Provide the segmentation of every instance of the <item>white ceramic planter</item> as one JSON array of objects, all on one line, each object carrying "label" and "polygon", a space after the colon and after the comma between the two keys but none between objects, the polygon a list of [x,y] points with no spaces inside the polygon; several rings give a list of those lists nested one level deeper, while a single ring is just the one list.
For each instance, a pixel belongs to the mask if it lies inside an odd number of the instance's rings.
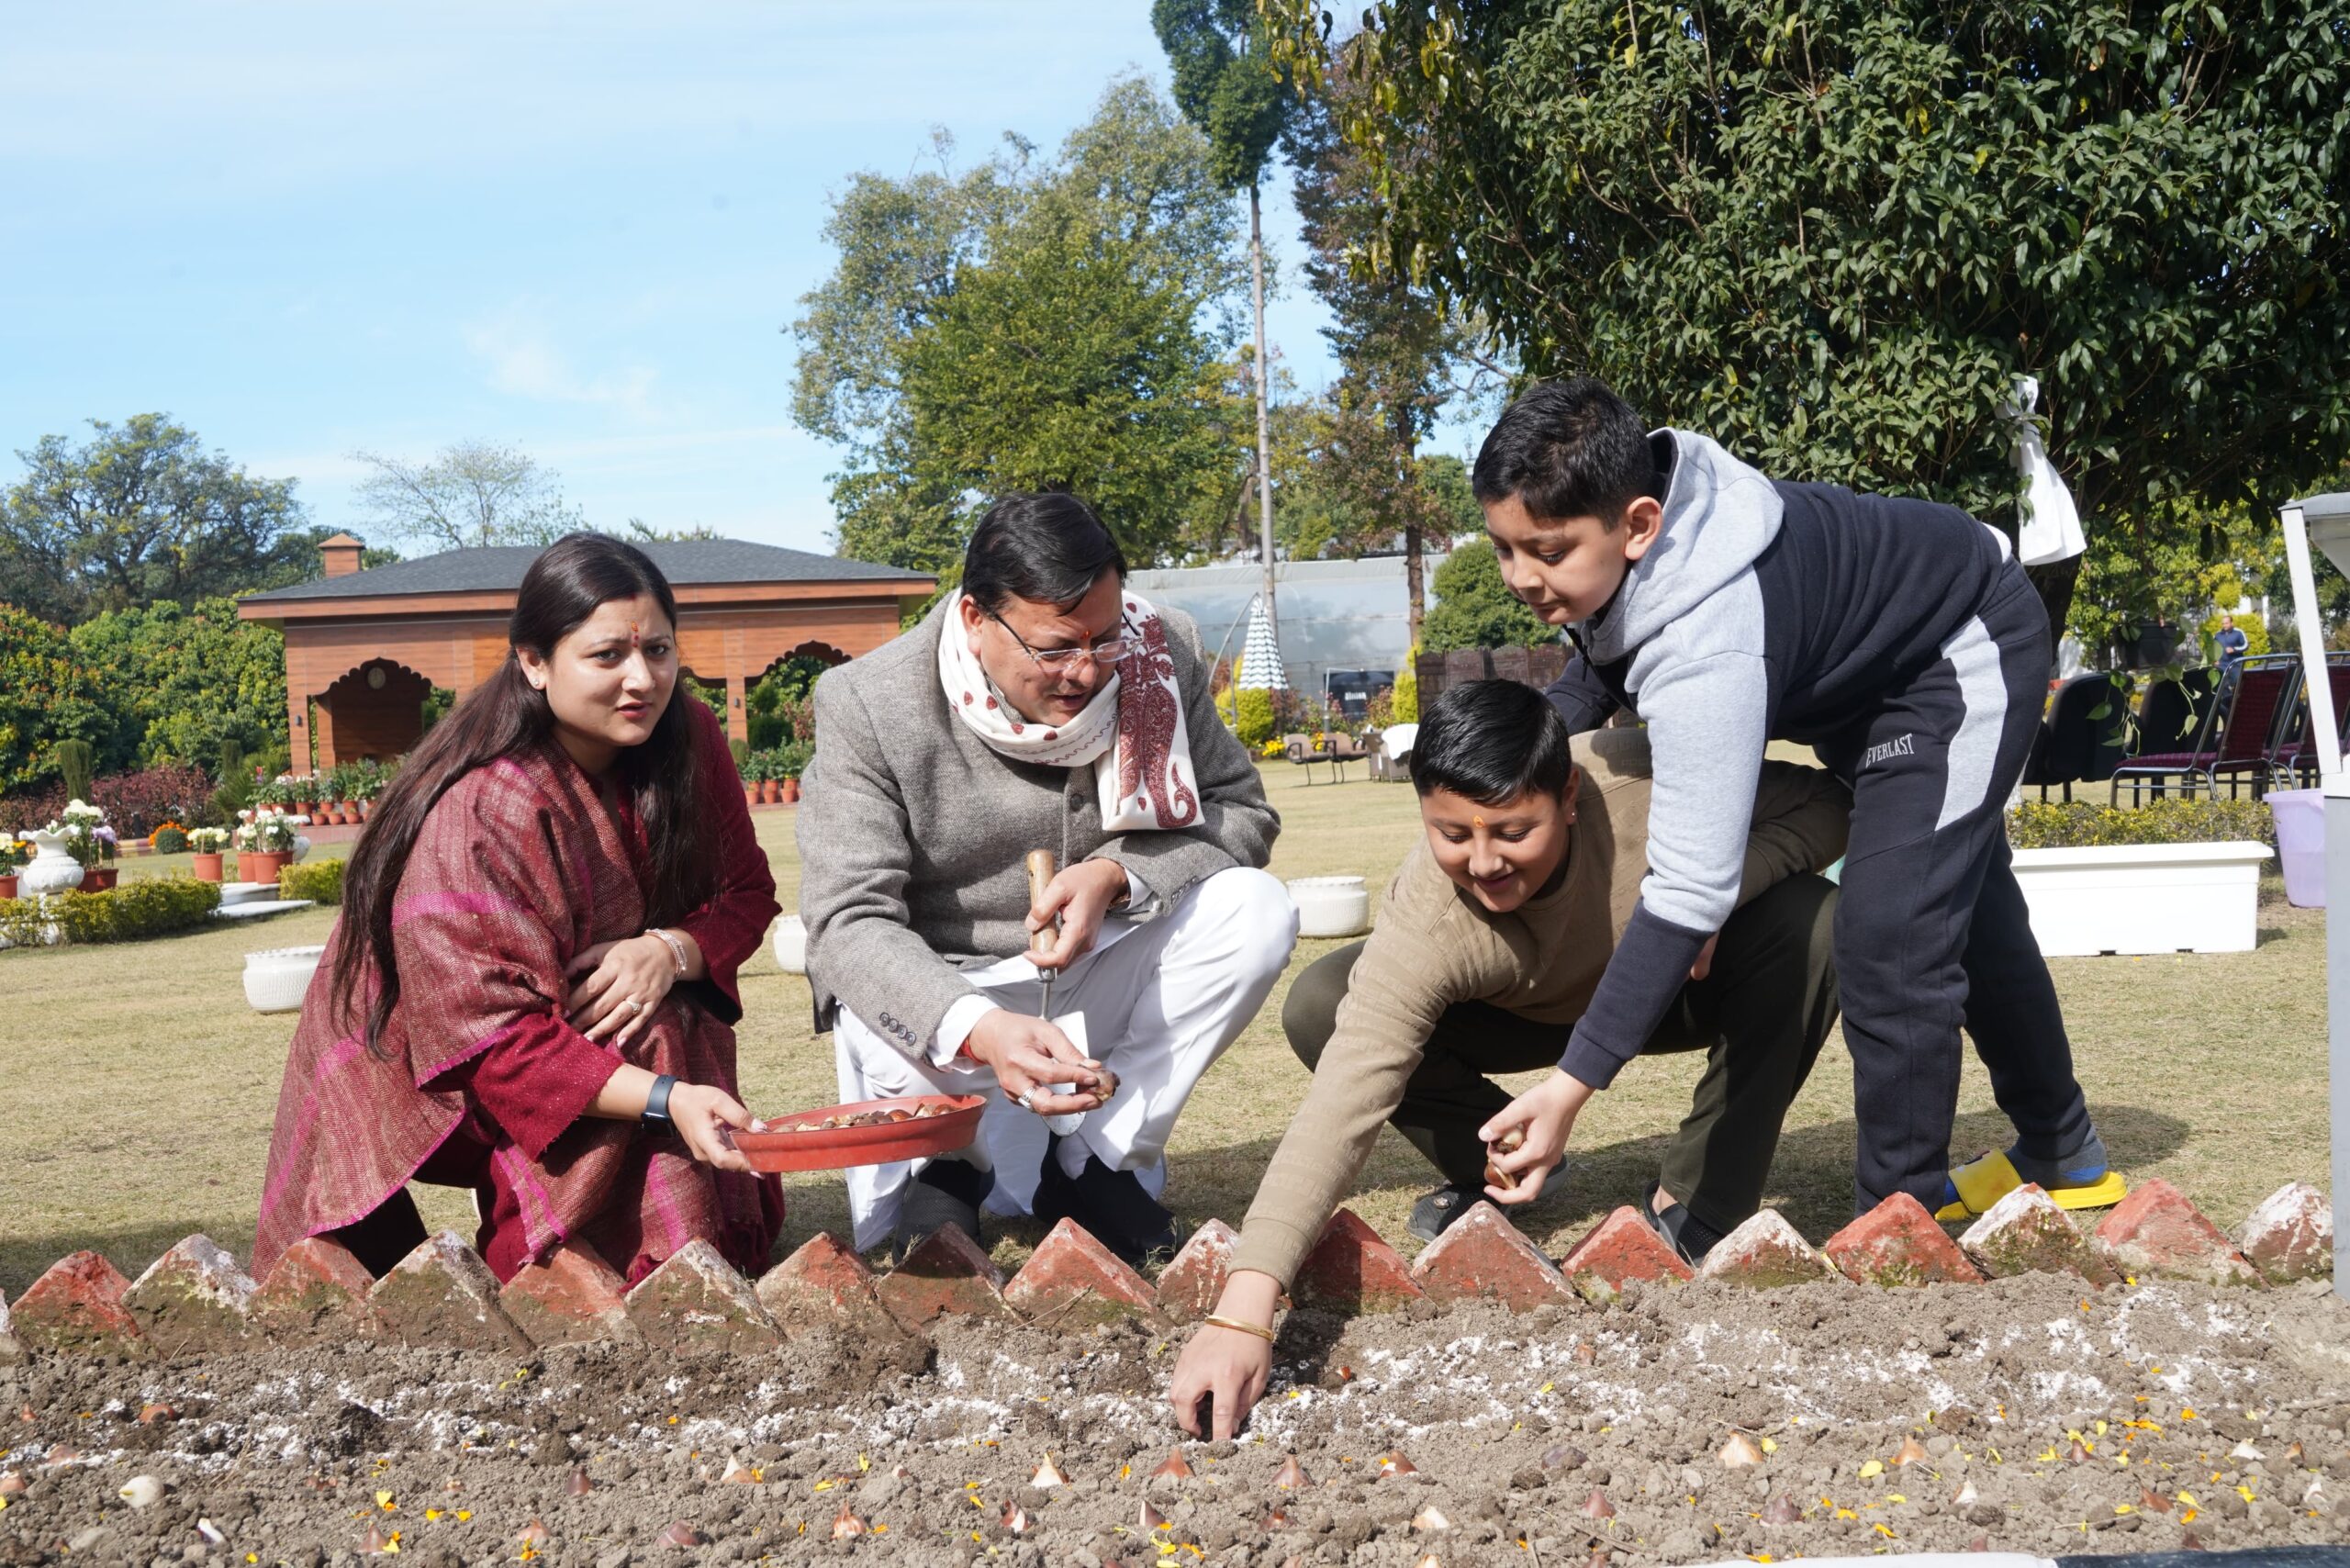
[{"label": "white ceramic planter", "polygon": [[37,846],[37,855],[18,871],[18,895],[27,898],[79,889],[84,868],[65,849],[62,836],[36,831],[28,835]]},{"label": "white ceramic planter", "polygon": [[2261,843],[2247,841],[2015,851],[2014,868],[2030,910],[2031,925],[2044,957],[2248,951],[2255,946],[2259,875],[2272,852]]},{"label": "white ceramic planter", "polygon": [[806,970],[806,927],[799,915],[784,915],[778,920],[773,929],[772,941],[773,952],[778,967],[786,972],[805,974]]},{"label": "white ceramic planter", "polygon": [[299,1011],[310,980],[325,951],[324,945],[318,945],[249,952],[242,980],[248,1002],[257,1013],[270,1014]]},{"label": "white ceramic planter", "polygon": [[1370,928],[1370,899],[1363,878],[1357,876],[1330,876],[1290,879],[1285,885],[1300,914],[1300,935],[1312,937],[1336,937],[1360,935]]}]

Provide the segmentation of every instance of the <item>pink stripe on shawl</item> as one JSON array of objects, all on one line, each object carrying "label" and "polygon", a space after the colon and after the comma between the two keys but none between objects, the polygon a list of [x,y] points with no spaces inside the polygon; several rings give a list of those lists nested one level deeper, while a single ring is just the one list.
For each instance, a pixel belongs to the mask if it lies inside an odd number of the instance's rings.
[{"label": "pink stripe on shawl", "polygon": [[453,913],[488,915],[520,912],[524,906],[490,893],[473,890],[445,890],[417,895],[396,902],[391,921],[396,928],[413,919],[433,915]]}]

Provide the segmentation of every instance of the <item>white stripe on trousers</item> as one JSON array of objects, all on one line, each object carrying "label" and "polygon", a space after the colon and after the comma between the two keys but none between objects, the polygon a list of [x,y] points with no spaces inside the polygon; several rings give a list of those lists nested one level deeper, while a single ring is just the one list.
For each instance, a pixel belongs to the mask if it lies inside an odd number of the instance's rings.
[{"label": "white stripe on trousers", "polygon": [[1942,653],[1952,665],[1964,713],[1946,750],[1944,800],[1934,829],[1938,832],[1979,808],[1986,798],[2005,726],[2009,698],[1998,648],[1979,617],[1970,617],[1942,646]]}]

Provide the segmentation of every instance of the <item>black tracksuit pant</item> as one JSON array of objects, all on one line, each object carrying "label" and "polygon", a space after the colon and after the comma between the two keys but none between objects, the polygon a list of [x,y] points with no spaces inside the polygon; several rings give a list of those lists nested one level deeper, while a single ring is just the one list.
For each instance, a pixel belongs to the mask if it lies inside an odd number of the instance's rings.
[{"label": "black tracksuit pant", "polygon": [[1854,805],[1835,935],[1844,1032],[1854,1066],[1858,1151],[1855,1200],[1863,1211],[1897,1190],[1935,1207],[1942,1201],[1961,1073],[1960,1025],[1970,1033],[2024,1155],[2054,1159],[2079,1148],[2091,1128],[2058,1003],[2011,867],[2003,813],[2041,717],[2051,659],[2046,613],[2020,567],[2009,562],[1978,611],[1943,644],[1943,657],[1886,694],[1873,711],[1814,749],[1852,788]]}]

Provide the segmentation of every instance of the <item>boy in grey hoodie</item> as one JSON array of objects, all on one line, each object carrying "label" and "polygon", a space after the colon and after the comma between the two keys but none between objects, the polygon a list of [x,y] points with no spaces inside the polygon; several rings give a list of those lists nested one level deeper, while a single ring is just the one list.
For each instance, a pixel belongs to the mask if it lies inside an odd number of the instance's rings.
[{"label": "boy in grey hoodie", "polygon": [[[1646,430],[1628,404],[1594,379],[1536,386],[1508,409],[1483,446],[1472,476],[1507,586],[1578,650],[1549,696],[1577,732],[1628,708],[1647,725],[1653,762],[1649,874],[1631,921],[1553,1076],[1485,1124],[1488,1142],[1521,1129],[1524,1145],[1494,1161],[1518,1184],[1487,1191],[1500,1202],[1530,1200],[1562,1151],[1577,1112],[1644,1044],[1734,905],[1751,805],[1768,739],[1806,743],[1853,789],[1853,812],[1835,937],[1845,1033],[1854,1064],[1860,1209],[1904,1191],[1949,1218],[1977,1213],[2026,1180],[2069,1207],[2102,1206],[2122,1196],[2077,1084],[2059,1006],[2011,868],[2002,813],[2040,719],[2051,658],[2047,618],[2005,537],[1960,510],[1935,503],[1769,479],[1701,434]],[[1960,1025],[1972,1035],[2017,1142],[1954,1171],[1947,1159],[1960,1077]],[[1656,1194],[1660,1215],[1680,1195]]]}]

